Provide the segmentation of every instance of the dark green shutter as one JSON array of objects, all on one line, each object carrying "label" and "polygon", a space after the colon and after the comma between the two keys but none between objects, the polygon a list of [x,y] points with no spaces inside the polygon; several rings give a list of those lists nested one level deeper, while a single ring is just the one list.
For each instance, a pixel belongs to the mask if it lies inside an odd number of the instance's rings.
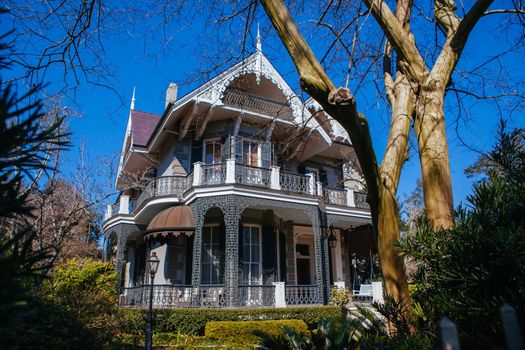
[{"label": "dark green shutter", "polygon": [[231,142],[231,138],[228,136],[229,137],[221,138],[222,147],[221,150],[221,154],[222,162],[225,163],[227,159],[229,159],[231,155],[230,154]]},{"label": "dark green shutter", "polygon": [[274,282],[276,279],[275,273],[277,264],[276,253],[276,242],[274,222],[273,211],[270,210],[263,213],[262,243],[262,249],[263,253],[262,257],[263,277],[263,282],[272,277]]},{"label": "dark green shutter", "polygon": [[298,173],[304,175],[306,173],[306,169],[304,165],[300,164],[299,166],[298,164]]},{"label": "dark green shutter", "polygon": [[268,168],[271,166],[272,156],[272,146],[270,141],[264,141],[261,146],[261,163],[263,168]]},{"label": "dark green shutter", "polygon": [[327,172],[324,170],[320,170],[320,181],[323,185],[324,186],[328,186],[328,179]]},{"label": "dark green shutter", "polygon": [[196,162],[201,162],[202,160],[202,147],[203,141],[195,141],[192,143],[191,152],[191,164],[190,168],[193,169],[193,164]]},{"label": "dark green shutter", "polygon": [[235,160],[237,164],[243,164],[243,138],[240,136],[235,136],[234,149],[235,156]]}]

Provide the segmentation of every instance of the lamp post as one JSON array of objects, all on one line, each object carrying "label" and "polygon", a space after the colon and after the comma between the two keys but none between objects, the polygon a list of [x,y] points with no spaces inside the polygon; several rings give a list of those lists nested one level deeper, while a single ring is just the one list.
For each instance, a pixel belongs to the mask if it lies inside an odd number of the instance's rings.
[{"label": "lamp post", "polygon": [[149,307],[147,320],[147,324],[145,336],[146,336],[145,341],[145,350],[152,350],[152,315],[153,293],[154,277],[157,271],[159,265],[160,259],[157,257],[156,252],[152,252],[151,255],[147,261],[150,273],[150,286],[149,303]]}]

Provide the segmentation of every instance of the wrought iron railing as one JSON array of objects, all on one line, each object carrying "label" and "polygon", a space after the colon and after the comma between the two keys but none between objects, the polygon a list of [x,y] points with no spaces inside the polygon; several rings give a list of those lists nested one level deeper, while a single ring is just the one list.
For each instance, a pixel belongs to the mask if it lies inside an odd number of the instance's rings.
[{"label": "wrought iron railing", "polygon": [[340,190],[325,188],[323,188],[323,197],[326,203],[334,204],[343,206],[347,205],[346,196],[346,191],[344,190]]},{"label": "wrought iron railing", "polygon": [[361,192],[354,192],[354,199],[356,208],[369,209],[369,205],[366,201],[367,193]]},{"label": "wrought iron railing", "polygon": [[271,178],[271,170],[266,168],[262,168],[243,165],[239,165],[237,164],[235,168],[235,182],[246,185],[255,186],[259,186],[263,187],[270,188]]},{"label": "wrought iron railing", "polygon": [[212,308],[218,308],[227,306],[226,294],[224,285],[202,285],[196,288],[197,292],[196,298],[194,298],[192,305],[193,307]]},{"label": "wrought iron railing", "polygon": [[279,102],[255,95],[237,89],[229,88],[224,91],[223,103],[224,104],[249,110],[273,116],[277,116],[284,119],[293,120],[293,112],[291,108],[288,104]]},{"label": "wrought iron railing", "polygon": [[204,185],[211,185],[224,184],[226,177],[226,164],[220,163],[218,164],[207,164],[202,166],[202,175],[203,177],[201,183]]},{"label": "wrought iron railing", "polygon": [[169,195],[173,196],[182,197],[183,193],[188,189],[187,185],[187,176],[163,176],[150,180],[143,190],[139,196],[136,201],[135,208],[140,206],[144,201],[152,197],[159,196],[164,196]]},{"label": "wrought iron railing", "polygon": [[297,285],[295,286],[285,286],[285,297],[286,305],[308,305],[317,304],[321,302],[318,291],[318,285]]},{"label": "wrought iron railing", "polygon": [[310,184],[309,177],[303,175],[285,172],[280,172],[280,183],[281,189],[285,191],[309,194],[310,192]]},{"label": "wrought iron railing", "polygon": [[275,302],[275,286],[271,285],[238,285],[238,307],[269,307],[274,306]]}]

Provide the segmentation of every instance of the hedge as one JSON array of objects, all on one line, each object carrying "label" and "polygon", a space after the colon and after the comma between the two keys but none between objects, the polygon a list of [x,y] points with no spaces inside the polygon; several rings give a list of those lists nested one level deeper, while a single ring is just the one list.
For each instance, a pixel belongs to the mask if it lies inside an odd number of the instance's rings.
[{"label": "hedge", "polygon": [[249,345],[254,345],[261,344],[262,340],[257,334],[264,334],[269,337],[275,342],[283,344],[286,344],[286,338],[283,332],[283,327],[288,327],[292,329],[298,334],[306,335],[308,332],[308,328],[305,322],[301,320],[293,320],[276,320],[254,321],[216,321],[207,323],[205,329],[205,337],[223,342],[229,342],[234,344]]},{"label": "hedge", "polygon": [[[203,335],[206,323],[213,321],[238,321],[261,320],[280,320],[293,319],[305,321],[309,329],[315,329],[320,318],[332,318],[340,316],[340,308],[333,306],[312,306],[310,307],[268,308],[244,309],[169,309],[154,310],[154,332],[159,333],[164,333],[177,332],[190,335]],[[134,334],[140,335],[144,334],[147,310],[133,309],[119,309],[112,324],[117,328],[115,333]]]}]

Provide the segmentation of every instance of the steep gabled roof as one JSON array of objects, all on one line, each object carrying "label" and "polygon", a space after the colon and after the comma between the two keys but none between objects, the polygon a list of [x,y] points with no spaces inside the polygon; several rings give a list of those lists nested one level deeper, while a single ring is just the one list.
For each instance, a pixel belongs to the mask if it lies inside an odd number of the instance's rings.
[{"label": "steep gabled roof", "polygon": [[162,116],[156,114],[134,110],[131,110],[131,129],[132,141],[133,145],[145,147],[155,128]]}]

